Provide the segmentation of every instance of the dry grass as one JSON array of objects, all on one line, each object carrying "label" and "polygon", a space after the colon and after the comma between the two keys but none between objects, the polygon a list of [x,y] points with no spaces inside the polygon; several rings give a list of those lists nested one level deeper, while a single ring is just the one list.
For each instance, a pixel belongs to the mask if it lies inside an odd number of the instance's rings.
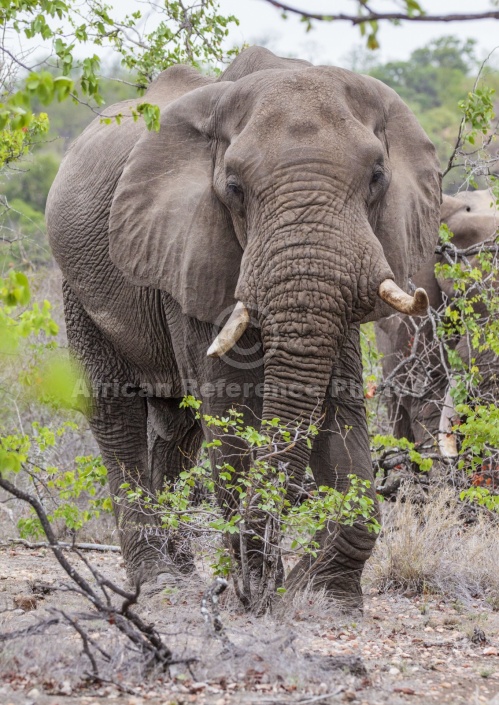
[{"label": "dry grass", "polygon": [[468,600],[472,597],[492,597],[499,594],[499,525],[484,517],[479,517],[476,523],[465,527],[455,491],[443,488],[433,488],[426,504],[397,501],[384,507],[384,527],[373,555],[367,565],[365,577],[366,582],[381,591],[393,589],[409,593],[437,592],[453,599]]},{"label": "dry grass", "polygon": [[[260,684],[282,684],[285,690],[316,693],[320,687],[332,692],[340,685],[353,685],[365,672],[358,656],[336,657],[309,647],[310,641],[327,627],[332,628],[331,613],[324,612],[325,600],[305,592],[289,601],[284,600],[276,614],[257,617],[236,609],[234,595],[227,595],[222,608],[222,617],[225,627],[222,635],[216,636],[204,620],[200,609],[202,596],[209,584],[198,580],[184,580],[181,589],[167,589],[158,594],[141,597],[136,611],[148,622],[153,623],[173,652],[176,659],[196,658],[189,668],[182,662],[170,668],[170,675],[179,682],[187,680],[217,684],[237,683],[250,691]],[[28,675],[35,681],[43,677],[48,685],[66,682],[74,689],[85,679],[91,665],[82,651],[81,639],[68,624],[61,623],[50,628],[44,634],[6,641],[0,650],[0,682],[14,674]],[[108,623],[99,619],[88,621],[83,617],[89,610],[79,594],[63,589],[64,577],[48,553],[44,565],[51,564],[43,577],[53,579],[58,588],[41,602],[36,612],[20,615],[10,612],[0,615],[1,631],[9,632],[26,626],[49,615],[50,608],[63,609],[69,614],[78,615],[80,624],[111,657],[109,663],[98,658],[100,675],[109,681],[123,682],[134,688],[144,682],[145,674],[143,662],[131,648],[126,648]],[[107,575],[123,575],[116,568],[116,557],[111,555],[92,556],[95,565]],[[147,674],[148,683],[153,683],[164,677],[160,672],[152,671]],[[20,550],[24,565],[31,565],[30,555]],[[8,560],[5,554],[0,554],[0,570],[2,558]]]},{"label": "dry grass", "polygon": [[[221,614],[225,629],[223,636],[215,636],[200,612],[201,598],[211,579],[207,574],[156,594],[140,596],[138,611],[145,621],[153,623],[178,658],[195,656],[190,672],[183,662],[171,669],[172,680],[156,680],[159,674],[150,673],[147,687],[185,688],[179,692],[195,693],[181,683],[209,683],[214,695],[204,701],[210,705],[237,684],[232,703],[258,703],[257,692],[262,689],[262,702],[272,702],[268,688],[279,687],[278,702],[293,702],[297,696],[317,697],[320,692],[335,692],[340,686],[368,702],[401,702],[396,695],[386,700],[386,683],[380,692],[379,678],[388,679],[391,685],[424,691],[425,684],[409,671],[390,675],[393,641],[422,662],[418,667],[427,679],[427,649],[411,643],[415,634],[421,643],[428,617],[417,597],[413,603],[395,592],[423,593],[434,622],[450,632],[459,629],[464,633],[454,641],[459,649],[473,652],[476,648],[469,638],[477,619],[488,620],[485,627],[489,643],[495,646],[492,621],[499,619],[493,612],[492,596],[499,596],[499,527],[486,519],[464,528],[460,508],[451,491],[434,490],[426,505],[415,505],[407,501],[384,505],[384,530],[366,571],[367,607],[365,618],[358,621],[339,614],[325,594],[305,590],[294,595],[284,594],[277,602],[272,613],[261,618],[241,611],[231,585],[221,600]],[[87,610],[78,594],[62,589],[66,581],[48,551],[44,559],[21,549],[16,553],[16,579],[11,577],[11,557],[7,551],[0,552],[0,573],[7,575],[3,597],[2,632],[21,628],[46,615],[52,606],[74,615]],[[41,636],[5,642],[0,657],[0,680],[14,673],[29,675],[29,682],[69,683],[74,692],[83,684],[90,665],[81,650],[81,640],[67,624],[58,624]],[[96,641],[112,655],[110,662],[100,664],[101,676],[136,688],[146,683],[135,653],[123,649],[109,624],[99,620],[84,623]],[[47,579],[59,588],[41,601],[36,612],[23,615],[10,611],[12,595],[28,591],[31,578]],[[118,555],[97,553],[90,558],[99,570],[118,582],[125,579]],[[430,593],[460,601],[465,614],[450,605],[443,613],[440,599]],[[371,701],[365,689],[370,687],[359,656],[365,661],[370,675],[375,674]],[[465,607],[471,595],[487,599],[476,613],[476,601]],[[387,643],[379,650],[381,624]],[[459,702],[476,702],[468,691]],[[390,594],[372,597],[372,587]],[[405,630],[399,634],[399,615],[403,615]],[[448,675],[432,671],[432,677],[443,679]],[[480,668],[489,668],[486,655]]]}]

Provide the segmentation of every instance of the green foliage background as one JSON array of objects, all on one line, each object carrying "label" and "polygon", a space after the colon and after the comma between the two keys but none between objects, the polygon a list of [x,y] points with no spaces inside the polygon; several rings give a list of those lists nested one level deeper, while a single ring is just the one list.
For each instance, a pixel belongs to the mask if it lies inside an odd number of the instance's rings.
[{"label": "green foliage background", "polygon": [[[0,22],[26,37],[51,41],[55,62],[39,71],[18,71],[0,97],[0,332],[3,336],[1,354],[16,356],[16,370],[4,364],[0,371],[2,412],[0,416],[0,459],[14,463],[13,457],[22,460],[40,435],[40,425],[30,434],[18,434],[19,421],[32,403],[13,394],[13,380],[34,387],[44,353],[53,349],[61,316],[54,322],[50,305],[42,300],[43,282],[53,273],[53,266],[46,237],[44,212],[48,191],[66,149],[102,107],[141,95],[148,82],[161,70],[178,61],[191,63],[201,70],[216,72],[234,52],[223,48],[230,26],[236,19],[220,15],[215,0],[203,0],[188,17],[183,3],[166,0],[157,28],[143,35],[139,44],[129,40],[130,32],[143,19],[140,10],[118,21],[111,7],[97,1],[79,5],[69,0],[0,0]],[[476,135],[483,131],[481,121],[486,112],[486,132],[494,111],[494,91],[499,84],[499,72],[489,66],[475,87],[475,78],[480,67],[473,41],[444,36],[413,52],[408,60],[381,63],[361,53],[352,58],[352,68],[365,72],[391,86],[409,105],[436,146],[444,169],[453,151],[463,113],[472,128],[466,137],[469,148],[474,149]],[[73,483],[78,489],[66,511],[66,524],[80,525],[73,512],[79,492],[91,493],[93,473],[82,473],[81,461],[72,459],[73,466],[50,480],[63,498],[64,482]],[[91,52],[83,59],[77,59],[76,47],[90,42],[97,46],[110,47],[119,53],[121,62],[104,65],[99,57]],[[379,368],[371,327],[365,331],[366,382],[374,384]],[[149,129],[158,128],[158,115],[153,105],[141,104],[133,115],[137,119],[144,119]],[[452,194],[467,176],[463,169],[454,169],[446,176],[444,189]],[[473,410],[482,427],[496,415],[497,406],[484,415]],[[428,463],[411,446],[411,458],[426,471]],[[368,46],[376,47],[376,27],[367,28]],[[103,473],[98,462],[89,459],[86,467],[98,468],[98,482],[102,485]],[[376,438],[380,448],[395,443],[394,439]],[[35,303],[30,302],[28,274],[35,290]],[[65,18],[71,28],[63,32],[58,23]],[[493,142],[488,147],[488,155],[495,155]],[[418,12],[419,5],[411,0],[412,11]],[[43,472],[50,475],[52,466],[43,466]],[[67,372],[60,372],[64,387]],[[478,178],[472,185],[483,185]],[[475,444],[473,452],[480,456]]]}]

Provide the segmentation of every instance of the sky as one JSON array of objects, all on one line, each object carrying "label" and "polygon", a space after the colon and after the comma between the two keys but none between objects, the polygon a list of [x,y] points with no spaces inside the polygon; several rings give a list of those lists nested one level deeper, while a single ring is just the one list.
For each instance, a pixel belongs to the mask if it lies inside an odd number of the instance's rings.
[{"label": "sky", "polygon": [[[345,66],[349,60],[349,55],[353,48],[364,44],[359,29],[345,22],[325,23],[315,23],[314,29],[307,34],[298,17],[289,16],[286,21],[282,20],[278,11],[263,0],[220,0],[221,8],[225,14],[234,14],[240,19],[240,27],[233,30],[231,37],[236,42],[261,43],[262,39],[271,50],[288,55],[293,55],[319,63],[323,62]],[[413,50],[444,34],[453,34],[463,38],[475,38],[478,43],[478,53],[480,58],[499,45],[499,19],[446,23],[422,23],[406,22],[399,26],[383,24],[379,34],[381,49],[375,53],[380,60],[407,59]],[[423,7],[432,14],[442,14],[486,11],[492,9],[490,0],[420,0]],[[351,0],[287,0],[287,4],[313,12],[348,12],[355,15],[355,3]],[[390,10],[399,9],[392,0],[380,0],[373,3],[376,8]]]}]

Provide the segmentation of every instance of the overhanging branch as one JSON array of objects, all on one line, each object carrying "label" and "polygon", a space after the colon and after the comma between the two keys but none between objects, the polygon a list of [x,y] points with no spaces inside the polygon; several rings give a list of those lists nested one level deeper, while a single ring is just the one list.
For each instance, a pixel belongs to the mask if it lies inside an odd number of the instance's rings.
[{"label": "overhanging branch", "polygon": [[392,21],[433,22],[446,22],[469,21],[489,19],[499,19],[499,11],[490,11],[474,13],[459,13],[438,15],[426,14],[410,15],[406,13],[396,12],[379,12],[370,11],[365,14],[360,15],[356,15],[342,13],[336,14],[328,14],[314,13],[295,7],[289,5],[278,0],[264,0],[264,1],[282,11],[288,13],[296,14],[307,19],[327,22],[338,21],[346,21],[355,25],[359,25],[371,22]]}]

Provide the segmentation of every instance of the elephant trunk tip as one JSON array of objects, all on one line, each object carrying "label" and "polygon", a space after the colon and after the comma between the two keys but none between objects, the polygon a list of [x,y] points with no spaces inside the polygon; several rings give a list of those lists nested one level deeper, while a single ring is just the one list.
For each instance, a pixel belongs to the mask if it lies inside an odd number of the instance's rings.
[{"label": "elephant trunk tip", "polygon": [[429,306],[429,300],[426,291],[422,288],[417,288],[413,296],[406,293],[391,279],[385,279],[380,285],[378,291],[380,298],[391,306],[396,310],[401,313],[414,316],[422,316],[426,314]]}]

